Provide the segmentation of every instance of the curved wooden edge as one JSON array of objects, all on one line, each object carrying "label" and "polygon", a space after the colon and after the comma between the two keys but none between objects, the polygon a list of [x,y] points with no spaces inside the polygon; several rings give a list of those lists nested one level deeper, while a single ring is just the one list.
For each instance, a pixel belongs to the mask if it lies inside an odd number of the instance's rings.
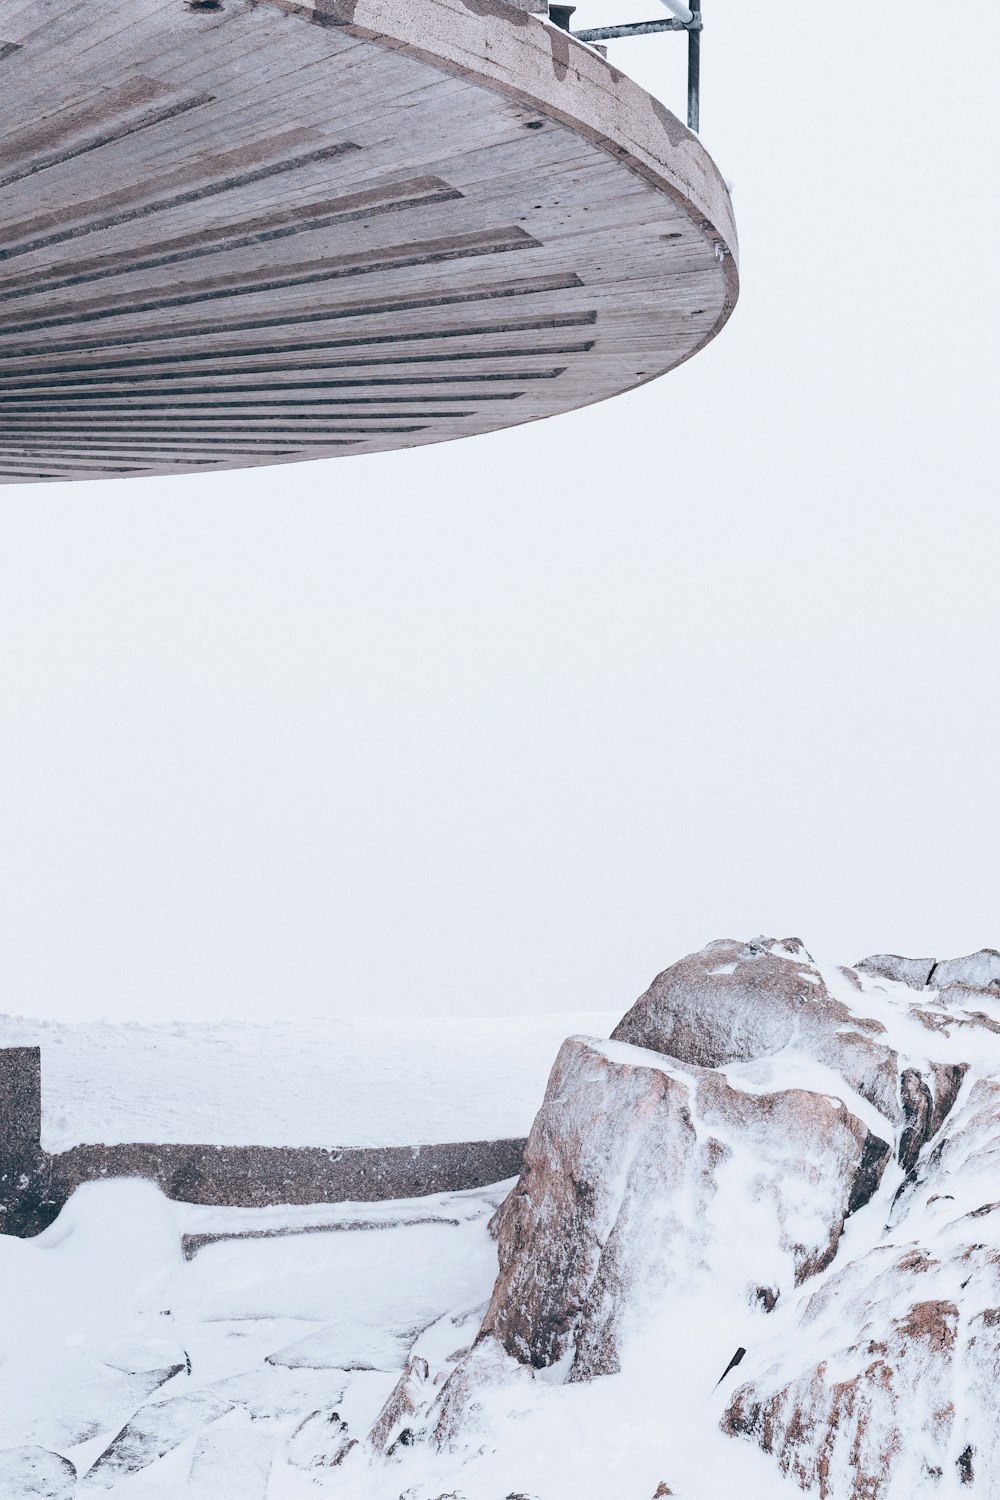
[{"label": "curved wooden edge", "polygon": [[507,0],[390,0],[258,0],[263,4],[410,55],[501,94],[576,131],[668,196],[682,208],[713,247],[725,278],[725,300],[715,325],[676,363],[682,363],[707,345],[727,322],[739,295],[738,241],[730,196],[720,172],[696,135],[663,105],[594,50]]}]

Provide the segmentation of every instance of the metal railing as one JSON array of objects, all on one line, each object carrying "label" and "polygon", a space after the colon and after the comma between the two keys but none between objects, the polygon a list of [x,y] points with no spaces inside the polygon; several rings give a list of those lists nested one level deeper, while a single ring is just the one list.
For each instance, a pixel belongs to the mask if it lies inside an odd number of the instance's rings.
[{"label": "metal railing", "polygon": [[549,19],[581,41],[592,43],[672,31],[686,32],[688,37],[688,91],[687,122],[689,129],[698,133],[700,126],[700,77],[701,35],[703,24],[700,0],[696,8],[690,8],[677,0],[660,0],[672,13],[671,17],[644,22],[624,23],[587,28],[576,31],[571,30],[570,19],[576,8],[572,5],[549,4]]}]

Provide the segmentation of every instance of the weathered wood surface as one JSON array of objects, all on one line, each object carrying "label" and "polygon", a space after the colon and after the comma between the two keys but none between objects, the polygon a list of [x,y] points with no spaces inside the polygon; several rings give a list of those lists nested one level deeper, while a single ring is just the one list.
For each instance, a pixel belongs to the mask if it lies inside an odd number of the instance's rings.
[{"label": "weathered wood surface", "polygon": [[705,150],[677,119],[595,53],[532,15],[532,0],[74,0],[4,0],[0,27],[0,483],[188,472],[392,449],[480,433],[566,411],[631,388],[686,360],[720,330],[736,300],[735,235],[727,191]]}]

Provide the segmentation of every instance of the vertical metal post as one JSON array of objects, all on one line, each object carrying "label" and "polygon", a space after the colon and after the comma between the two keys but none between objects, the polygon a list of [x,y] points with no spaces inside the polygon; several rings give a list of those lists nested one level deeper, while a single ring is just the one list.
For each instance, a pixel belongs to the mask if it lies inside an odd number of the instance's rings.
[{"label": "vertical metal post", "polygon": [[701,27],[701,0],[698,0],[698,8],[693,10],[693,18],[694,24],[688,31],[688,128],[697,133],[700,127],[700,55]]}]

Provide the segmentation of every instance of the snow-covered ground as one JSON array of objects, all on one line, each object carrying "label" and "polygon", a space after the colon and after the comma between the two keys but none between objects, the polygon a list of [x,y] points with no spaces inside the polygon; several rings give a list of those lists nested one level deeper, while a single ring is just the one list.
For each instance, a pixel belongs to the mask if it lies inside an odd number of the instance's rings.
[{"label": "snow-covered ground", "polygon": [[527,1020],[243,1026],[54,1026],[4,1019],[0,1045],[40,1043],[45,1077],[45,1144],[51,1149],[89,1139],[368,1145],[526,1134],[537,1114],[519,1183],[405,1201],[248,1210],[171,1202],[146,1181],[98,1182],[79,1189],[53,1224],[32,1241],[0,1237],[0,1500],[511,1500],[791,1500],[805,1490],[829,1500],[996,1500],[1000,1487],[994,1399],[1000,1359],[1000,953],[955,962],[956,977],[939,989],[815,962],[799,943],[715,943],[661,974],[608,1042],[615,1016],[547,1016]]},{"label": "snow-covered ground", "polygon": [[42,1050],[43,1092],[42,1146],[56,1153],[83,1142],[348,1147],[416,1144],[526,1136],[562,1038],[574,1031],[607,1037],[620,1011],[471,1019],[319,1019],[312,1022],[132,1024],[101,1022],[70,1024],[0,1015],[0,1047],[39,1045]]},{"label": "snow-covered ground", "polygon": [[[100,1454],[138,1409],[150,1463],[131,1476],[98,1466],[85,1487],[119,1496],[211,1496],[213,1500],[257,1500],[265,1495],[271,1460],[309,1413],[340,1408],[362,1435],[377,1413],[417,1337],[434,1344],[438,1358],[471,1340],[496,1274],[496,1251],[484,1225],[510,1184],[483,1191],[394,1204],[255,1211],[206,1209],[170,1202],[149,1184],[131,1181],[88,1185],[77,1192],[56,1223],[32,1241],[0,1237],[0,1282],[3,1311],[0,1369],[0,1492],[6,1500],[41,1491],[4,1489],[4,1451],[34,1445],[66,1455],[81,1472]],[[267,1230],[272,1237],[222,1241],[183,1258],[182,1235]]]},{"label": "snow-covered ground", "polygon": [[[501,1500],[511,1493],[548,1500],[649,1500],[668,1470],[677,1496],[695,1500],[728,1500],[738,1482],[743,1500],[778,1500],[788,1489],[762,1455],[723,1438],[717,1427],[726,1396],[713,1390],[719,1357],[734,1342],[726,1307],[691,1306],[704,1358],[665,1369],[660,1350],[626,1376],[566,1387],[526,1379],[521,1393],[500,1390],[483,1426],[503,1429],[497,1451],[458,1455],[411,1449],[373,1463],[360,1448],[334,1469],[315,1464],[332,1411],[364,1440],[412,1350],[438,1370],[473,1341],[497,1274],[497,1257],[486,1222],[511,1185],[402,1203],[252,1211],[204,1208],[170,1202],[148,1183],[114,1181],[80,1188],[55,1225],[30,1242],[0,1237],[4,1356],[0,1365],[0,1491],[6,1500],[51,1493],[48,1489],[5,1488],[5,1452],[34,1447],[65,1455],[83,1474],[131,1420],[127,1457],[146,1461],[132,1474],[101,1463],[59,1496],[107,1494],[111,1500],[366,1500],[430,1500],[452,1492],[472,1500]],[[185,1261],[182,1235],[286,1230],[284,1235],[209,1244]]]}]

